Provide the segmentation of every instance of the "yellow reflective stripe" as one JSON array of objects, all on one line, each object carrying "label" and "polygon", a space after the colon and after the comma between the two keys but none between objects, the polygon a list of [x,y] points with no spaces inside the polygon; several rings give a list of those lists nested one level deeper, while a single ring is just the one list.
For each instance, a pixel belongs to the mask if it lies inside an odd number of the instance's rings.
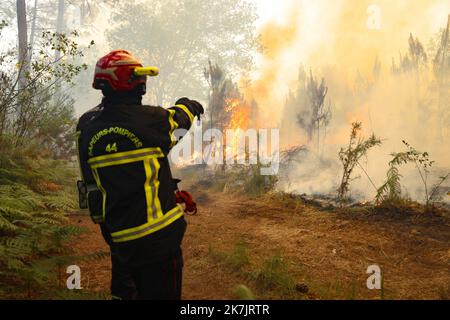
[{"label": "yellow reflective stripe", "polygon": [[171,142],[170,147],[173,147],[177,142],[177,141],[174,135],[174,131],[178,128],[178,124],[174,121],[175,110],[171,109],[168,109],[169,115],[169,121],[170,129],[169,134]]},{"label": "yellow reflective stripe", "polygon": [[125,236],[130,234],[131,233],[139,232],[151,225],[160,221],[165,217],[172,214],[177,211],[180,210],[183,212],[182,208],[178,205],[172,209],[163,216],[156,221],[152,222],[148,222],[140,226],[132,228],[111,233],[111,236],[116,237]]},{"label": "yellow reflective stripe", "polygon": [[114,233],[111,234],[113,242],[124,242],[137,239],[145,236],[160,230],[169,225],[184,215],[182,208],[178,205],[156,221],[152,223],[148,223],[138,227]]},{"label": "yellow reflective stripe", "polygon": [[146,196],[147,208],[147,212],[148,222],[153,221],[164,215],[163,214],[158,196],[159,184],[158,176],[160,165],[156,158],[149,159],[144,160],[144,167],[146,175],[146,180],[144,186]]},{"label": "yellow reflective stripe", "polygon": [[94,157],[88,160],[88,162],[91,166],[99,164],[113,162],[118,162],[124,160],[133,159],[135,162],[137,158],[142,157],[153,156],[160,157],[164,156],[160,148],[145,148],[141,149],[123,152],[100,156]]},{"label": "yellow reflective stripe", "polygon": [[105,189],[103,188],[97,169],[92,169],[93,176],[96,182],[97,186],[102,193],[103,197],[102,198],[102,213],[103,221],[105,221],[106,211],[106,201],[107,193]]},{"label": "yellow reflective stripe", "polygon": [[146,198],[147,212],[147,221],[151,221],[154,218],[155,212],[152,211],[154,200],[152,189],[154,187],[149,184],[154,181],[152,181],[153,176],[152,175],[153,173],[150,167],[149,163],[149,159],[145,159],[144,162],[144,167],[146,176],[146,180],[144,184],[145,194]]},{"label": "yellow reflective stripe", "polygon": [[157,158],[153,158],[149,160],[153,162],[153,168],[155,172],[155,177],[154,184],[155,188],[154,199],[154,204],[156,209],[157,217],[159,218],[163,216],[163,212],[161,206],[161,204],[159,198],[159,188],[160,184],[159,177],[159,172],[160,166],[159,162]]},{"label": "yellow reflective stripe", "polygon": [[191,124],[192,124],[194,120],[194,116],[191,112],[185,105],[179,104],[177,105],[176,105],[173,107],[179,108],[185,112],[189,118]]},{"label": "yellow reflective stripe", "polygon": [[142,148],[144,149],[140,149],[128,151],[117,153],[99,156],[91,158],[89,161],[94,161],[107,160],[120,157],[127,155],[134,155],[144,153],[151,151],[160,151],[160,148]]},{"label": "yellow reflective stripe", "polygon": [[110,166],[119,165],[137,162],[143,161],[149,158],[154,156],[150,155],[145,155],[147,156],[142,156],[126,159],[113,161],[103,162],[97,164],[91,165],[91,168],[96,168],[94,169],[101,168],[102,168]]}]

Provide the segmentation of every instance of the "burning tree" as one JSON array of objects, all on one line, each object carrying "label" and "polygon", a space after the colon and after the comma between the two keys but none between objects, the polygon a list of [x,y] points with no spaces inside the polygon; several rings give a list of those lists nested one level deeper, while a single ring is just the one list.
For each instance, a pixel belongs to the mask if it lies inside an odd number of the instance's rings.
[{"label": "burning tree", "polygon": [[324,78],[322,78],[320,82],[314,77],[311,70],[309,76],[307,79],[303,69],[301,69],[299,73],[299,85],[295,93],[290,93],[286,104],[288,108],[294,108],[298,109],[297,116],[297,123],[307,133],[308,143],[316,140],[317,149],[320,150],[321,140],[323,144],[326,136],[326,129],[331,119],[331,103],[326,104],[326,98],[328,91]]},{"label": "burning tree", "polygon": [[218,64],[212,64],[210,60],[207,68],[205,68],[204,75],[210,87],[209,100],[209,127],[221,130],[225,129],[230,120],[231,113],[226,111],[234,110],[234,105],[230,105],[234,99],[239,99],[239,92],[235,85],[231,80],[227,78],[225,73]]},{"label": "burning tree", "polygon": [[256,105],[254,102],[250,104],[244,101],[235,83],[227,77],[225,73],[219,65],[209,62],[208,68],[204,70],[204,75],[210,86],[209,105],[209,127],[219,130],[223,133],[227,130],[233,130],[232,141],[225,141],[224,160],[227,152],[232,153],[238,149],[238,140],[239,130],[247,130],[252,124],[252,120]]}]

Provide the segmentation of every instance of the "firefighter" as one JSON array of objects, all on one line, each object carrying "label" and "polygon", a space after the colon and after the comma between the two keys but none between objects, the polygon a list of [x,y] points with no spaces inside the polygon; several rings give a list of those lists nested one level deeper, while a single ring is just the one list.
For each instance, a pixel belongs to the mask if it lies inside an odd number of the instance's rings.
[{"label": "firefighter", "polygon": [[199,102],[185,98],[178,100],[172,108],[166,108],[142,105],[142,97],[146,92],[146,77],[137,75],[133,70],[143,67],[141,63],[127,51],[119,50],[110,53],[99,60],[96,66],[93,87],[102,91],[104,97],[100,105],[82,115],[77,126],[77,138],[79,158],[83,181],[79,181],[80,203],[85,202],[84,207],[88,207],[93,221],[100,224],[102,233],[111,250],[112,268],[111,290],[113,298],[122,299],[153,299],[176,300],[181,298],[182,269],[183,265],[181,246],[186,227],[183,208],[178,204],[174,193],[175,189],[167,157],[171,149],[179,140],[175,135],[175,129],[189,130],[195,118],[205,113]]}]

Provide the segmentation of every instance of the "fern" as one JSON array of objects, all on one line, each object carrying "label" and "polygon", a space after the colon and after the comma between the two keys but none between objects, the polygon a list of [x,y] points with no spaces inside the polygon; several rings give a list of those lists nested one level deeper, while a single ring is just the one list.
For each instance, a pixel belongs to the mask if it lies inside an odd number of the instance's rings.
[{"label": "fern", "polygon": [[[8,206],[8,205],[3,203],[3,198],[2,200],[2,204],[0,207],[0,216],[5,218],[11,221],[16,220],[29,220],[31,219],[31,215],[20,208],[16,208]],[[10,204],[14,206],[14,203]]]},{"label": "fern", "polygon": [[399,173],[399,171],[395,164],[395,162],[391,162],[390,168],[387,172],[387,178],[384,184],[377,190],[376,201],[379,204],[384,201],[395,201],[401,198],[401,185],[400,180],[402,176]]},{"label": "fern", "polygon": [[[69,225],[65,214],[74,211],[76,207],[76,190],[72,186],[77,176],[77,170],[75,166],[63,161],[50,160],[26,157],[8,150],[11,154],[7,157],[2,149],[0,154],[0,278],[1,296],[11,294],[25,287],[28,291],[28,298],[32,297],[33,293],[40,293],[48,291],[47,286],[55,286],[57,271],[65,263],[71,263],[80,257],[67,256],[68,249],[64,244],[74,236],[86,230]],[[54,185],[59,187],[51,189],[38,188],[42,186]]]},{"label": "fern", "polygon": [[0,233],[7,232],[13,232],[17,230],[19,228],[16,226],[10,221],[4,217],[0,215]]},{"label": "fern", "polygon": [[17,184],[13,184],[11,185],[0,185],[0,197],[2,205],[8,206],[23,210],[33,210],[40,209],[44,208],[44,204],[42,200],[42,196],[34,192],[25,185]]},{"label": "fern", "polygon": [[400,178],[403,177],[399,174],[398,167],[402,165],[410,163],[414,164],[420,177],[424,187],[424,197],[426,209],[427,211],[432,203],[436,201],[437,191],[442,184],[448,177],[450,174],[440,178],[439,182],[435,184],[431,191],[429,190],[428,179],[431,169],[435,162],[430,160],[428,152],[419,152],[407,142],[403,140],[402,142],[406,147],[408,151],[397,153],[392,153],[393,158],[389,163],[389,169],[387,173],[387,180],[377,191],[376,202],[379,204],[385,201],[396,201],[401,199],[401,189]]},{"label": "fern", "polygon": [[62,197],[60,194],[55,194],[57,195],[45,196],[43,200],[46,207],[50,210],[58,211],[63,212],[73,212],[76,208],[77,203],[75,199]]}]

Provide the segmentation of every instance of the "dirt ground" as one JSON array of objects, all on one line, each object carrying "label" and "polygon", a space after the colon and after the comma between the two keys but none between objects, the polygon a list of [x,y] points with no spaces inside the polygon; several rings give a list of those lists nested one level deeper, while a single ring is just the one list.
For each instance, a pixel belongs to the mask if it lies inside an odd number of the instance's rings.
[{"label": "dirt ground", "polygon": [[[193,190],[199,202],[199,212],[197,216],[187,216],[188,227],[183,246],[185,262],[183,292],[183,299],[236,299],[235,288],[241,284],[248,286],[258,299],[450,299],[450,220],[437,217],[410,216],[400,218],[394,215],[381,215],[365,212],[339,212],[321,211],[314,207],[297,201],[283,200],[275,197],[255,198]],[[281,253],[291,276],[295,281],[308,287],[307,294],[286,295],[283,290],[263,290],[243,272],[237,272],[211,257],[211,249],[228,253],[242,237],[248,244],[249,265],[245,268],[250,270],[269,257]],[[81,263],[83,289],[91,291],[108,292],[110,275],[110,259],[106,257],[97,260]],[[88,232],[80,236],[74,244],[75,251],[80,254],[108,250],[96,226],[84,214],[70,217],[73,224],[86,227]],[[365,273],[370,265],[379,265],[383,276],[383,290],[368,290],[366,282],[369,275]]]}]

